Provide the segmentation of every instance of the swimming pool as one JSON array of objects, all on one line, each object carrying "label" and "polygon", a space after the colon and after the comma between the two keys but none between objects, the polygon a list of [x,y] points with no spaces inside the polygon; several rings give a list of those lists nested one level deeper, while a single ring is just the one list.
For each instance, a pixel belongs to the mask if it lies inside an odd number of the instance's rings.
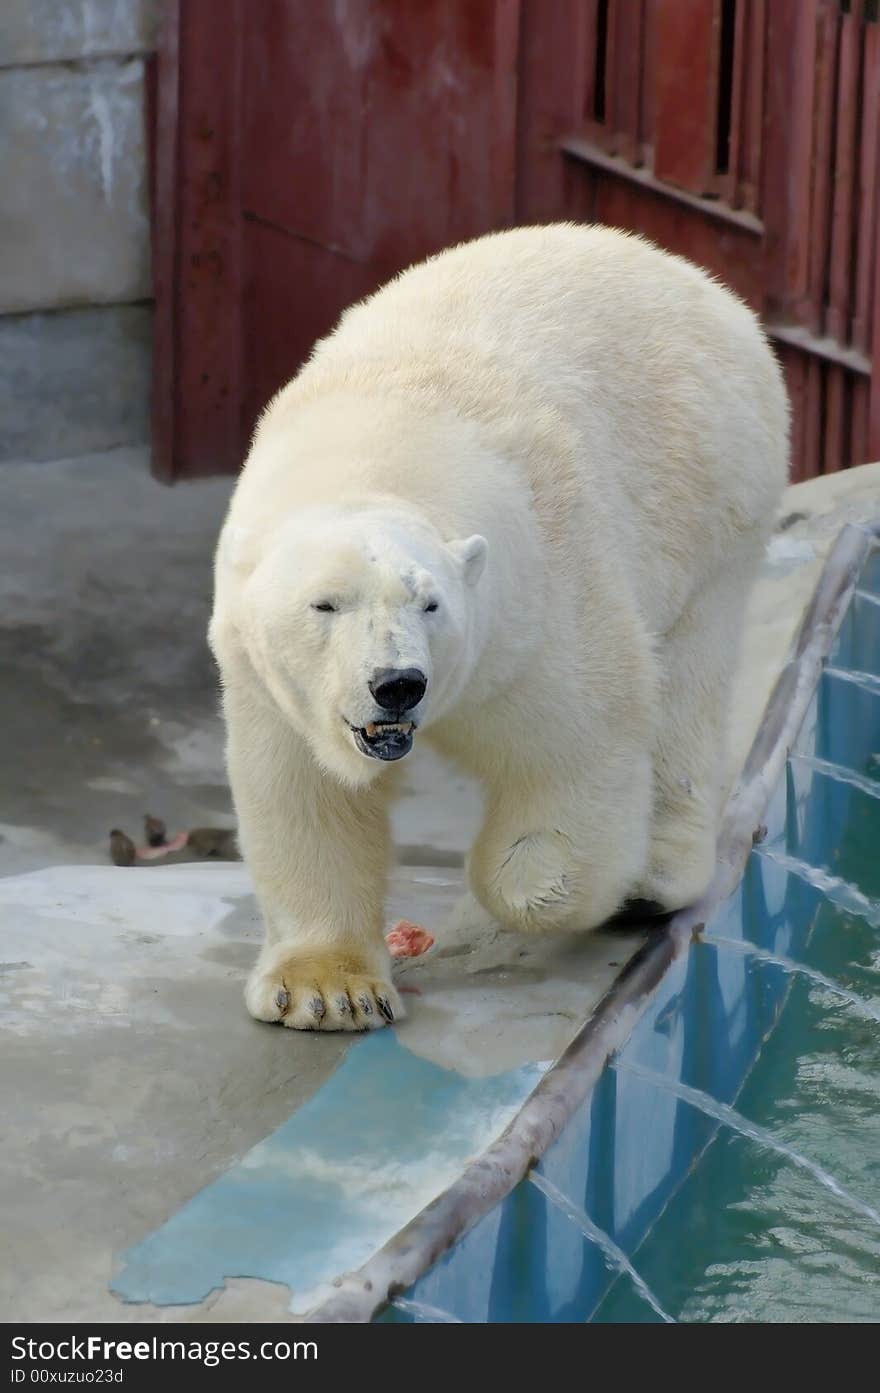
[{"label": "swimming pool", "polygon": [[765,825],[735,892],[714,910],[688,951],[674,957],[625,1043],[609,1060],[557,1139],[522,1181],[377,1318],[382,1320],[527,1321],[869,1321],[880,1315],[880,555],[874,543],[864,559],[843,618],[763,818]]}]

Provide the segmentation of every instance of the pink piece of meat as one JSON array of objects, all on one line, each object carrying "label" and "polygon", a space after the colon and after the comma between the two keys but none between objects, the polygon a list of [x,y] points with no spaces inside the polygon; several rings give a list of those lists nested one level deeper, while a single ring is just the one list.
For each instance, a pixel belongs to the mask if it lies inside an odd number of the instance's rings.
[{"label": "pink piece of meat", "polygon": [[177,834],[169,841],[162,845],[155,847],[145,846],[136,848],[136,858],[142,861],[159,859],[169,854],[183,849],[187,845],[188,833],[184,831]]},{"label": "pink piece of meat", "polygon": [[427,930],[409,921],[401,920],[384,936],[392,958],[410,958],[420,956],[431,948],[435,940]]}]

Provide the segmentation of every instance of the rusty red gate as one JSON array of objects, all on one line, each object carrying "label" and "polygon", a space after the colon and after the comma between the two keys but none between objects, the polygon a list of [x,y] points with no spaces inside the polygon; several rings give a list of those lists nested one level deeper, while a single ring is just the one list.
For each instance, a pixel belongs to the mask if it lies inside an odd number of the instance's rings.
[{"label": "rusty red gate", "polygon": [[760,313],[784,364],[794,409],[793,476],[800,479],[880,456],[880,24],[875,0],[247,0],[164,0],[158,69],[154,227],[156,297],[154,467],[162,479],[235,471],[257,414],[346,306],[404,266],[452,242],[512,224],[575,218],[636,229],[718,273]]}]

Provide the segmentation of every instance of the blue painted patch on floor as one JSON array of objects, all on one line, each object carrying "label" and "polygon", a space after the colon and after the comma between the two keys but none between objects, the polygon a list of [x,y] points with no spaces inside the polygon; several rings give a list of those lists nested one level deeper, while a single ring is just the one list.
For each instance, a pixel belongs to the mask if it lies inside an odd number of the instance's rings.
[{"label": "blue painted patch on floor", "polygon": [[488,1078],[466,1078],[424,1060],[404,1049],[391,1029],[381,1031],[353,1044],[337,1072],[284,1124],[170,1218],[162,1227],[125,1253],[111,1289],[125,1301],[170,1305],[196,1303],[233,1276],[285,1283],[301,1297],[343,1272],[357,1267],[458,1176],[466,1164],[500,1134],[550,1066],[549,1062],[525,1065]]}]

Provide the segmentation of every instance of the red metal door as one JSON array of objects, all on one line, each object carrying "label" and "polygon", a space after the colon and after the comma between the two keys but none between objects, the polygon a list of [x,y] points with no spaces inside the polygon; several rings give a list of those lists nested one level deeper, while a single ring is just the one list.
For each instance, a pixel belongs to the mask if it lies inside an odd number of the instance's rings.
[{"label": "red metal door", "polygon": [[880,29],[877,0],[337,0],[166,0],[159,72],[156,243],[157,315],[155,469],[164,478],[235,470],[259,409],[345,308],[400,268],[443,246],[513,222],[592,219],[635,229],[703,264],[737,289],[762,316],[785,366],[794,408],[793,473],[799,478],[880,456]]},{"label": "red metal door", "polygon": [[164,479],[237,470],[257,414],[273,392],[299,367],[317,337],[329,331],[342,309],[413,260],[514,219],[514,162],[519,0],[346,0],[332,5],[321,0],[225,0],[166,0],[160,53],[157,253],[156,470]]}]

